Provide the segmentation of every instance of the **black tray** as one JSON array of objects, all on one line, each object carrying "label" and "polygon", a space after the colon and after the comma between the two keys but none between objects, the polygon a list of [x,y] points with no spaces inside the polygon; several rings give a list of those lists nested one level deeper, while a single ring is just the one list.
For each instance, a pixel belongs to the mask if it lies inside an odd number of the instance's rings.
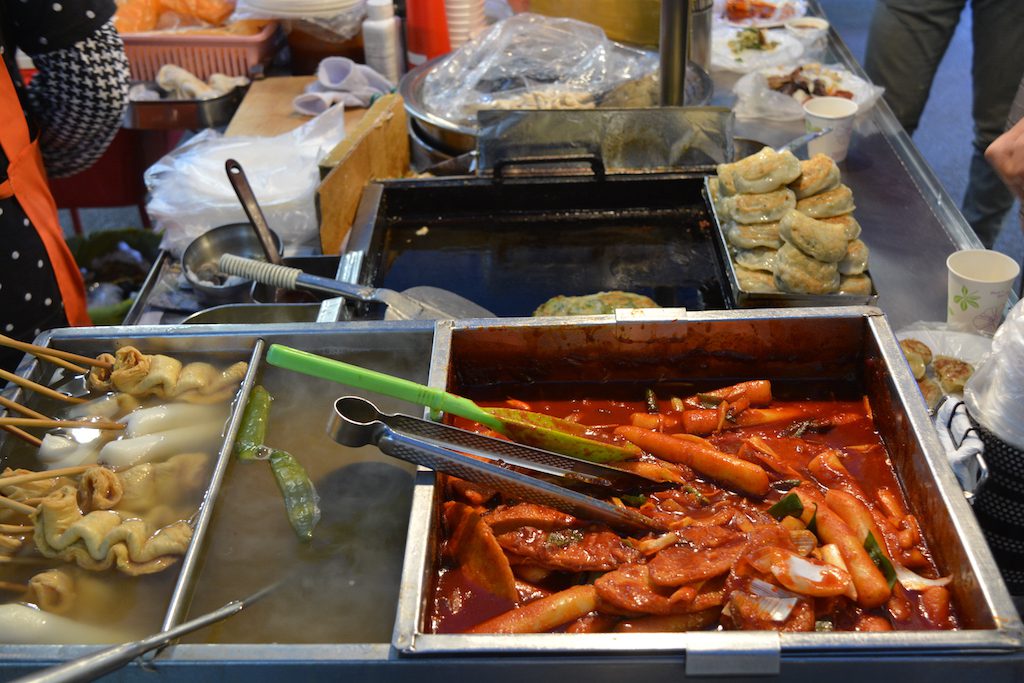
[{"label": "black tray", "polygon": [[734,307],[709,207],[702,193],[702,176],[660,174],[652,175],[522,178],[499,180],[484,178],[396,181],[371,184],[364,193],[346,252],[359,258],[359,283],[399,290],[418,285],[440,286],[470,299],[501,316],[529,316],[543,302],[556,295],[581,295],[610,290],[625,290],[649,296],[662,306],[701,310]]}]

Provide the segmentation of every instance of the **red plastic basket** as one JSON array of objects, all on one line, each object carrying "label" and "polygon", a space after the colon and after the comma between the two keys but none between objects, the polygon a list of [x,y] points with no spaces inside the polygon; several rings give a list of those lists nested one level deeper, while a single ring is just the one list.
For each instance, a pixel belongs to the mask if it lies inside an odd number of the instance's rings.
[{"label": "red plastic basket", "polygon": [[249,76],[252,68],[270,61],[278,47],[276,22],[270,22],[259,33],[249,36],[190,35],[186,33],[160,32],[128,34],[122,36],[130,65],[132,80],[150,81],[155,79],[158,71],[164,64],[176,64],[204,80],[214,73],[221,73],[230,76]]}]

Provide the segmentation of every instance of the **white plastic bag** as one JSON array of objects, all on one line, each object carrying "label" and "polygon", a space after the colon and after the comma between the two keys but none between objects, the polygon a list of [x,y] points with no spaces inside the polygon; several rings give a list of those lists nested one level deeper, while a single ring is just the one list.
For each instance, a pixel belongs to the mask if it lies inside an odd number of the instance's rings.
[{"label": "white plastic bag", "polygon": [[179,258],[191,241],[208,230],[221,225],[248,221],[225,172],[225,160],[233,158],[241,164],[270,227],[280,236],[288,253],[304,252],[318,243],[319,231],[314,195],[320,181],[318,163],[344,136],[344,107],[334,107],[295,130],[275,137],[226,137],[212,129],[203,131],[159,160],[145,172],[144,179],[150,194],[146,209],[156,229],[164,233],[161,246]]},{"label": "white plastic bag", "polygon": [[972,417],[1001,440],[1016,449],[1024,450],[1024,300],[1020,300],[993,336],[991,351],[965,385],[965,400]]},{"label": "white plastic bag", "polygon": [[254,19],[275,19],[284,20],[287,31],[291,21],[300,21],[314,26],[326,33],[325,40],[345,41],[353,38],[360,33],[362,23],[366,16],[366,7],[365,0],[361,0],[348,4],[342,2],[326,0],[313,4],[317,9],[296,9],[291,6],[292,0],[237,0],[235,11],[231,20]]},{"label": "white plastic bag", "polygon": [[[738,80],[733,89],[737,97],[734,109],[737,118],[744,119],[758,118],[779,121],[800,120],[804,115],[801,102],[791,95],[771,89],[768,85],[768,77],[773,76],[783,76],[792,72],[799,65],[787,65],[762,69],[746,74]],[[820,71],[829,82],[853,95],[853,100],[859,105],[859,113],[869,110],[884,92],[884,88],[874,85],[837,65],[820,65],[816,63],[803,63],[804,69]]]}]

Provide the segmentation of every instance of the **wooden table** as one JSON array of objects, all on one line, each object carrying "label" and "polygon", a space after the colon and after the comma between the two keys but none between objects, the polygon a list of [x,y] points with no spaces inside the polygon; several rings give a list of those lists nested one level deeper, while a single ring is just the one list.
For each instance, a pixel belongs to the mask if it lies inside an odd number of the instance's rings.
[{"label": "wooden table", "polygon": [[[303,92],[306,87],[315,80],[315,76],[283,76],[263,79],[253,82],[226,129],[225,134],[231,136],[251,135],[272,137],[292,130],[309,121],[312,117],[300,114],[295,111],[292,104],[295,97]],[[346,130],[350,130],[362,117],[366,110],[362,108],[354,108],[345,110],[345,122]]]}]

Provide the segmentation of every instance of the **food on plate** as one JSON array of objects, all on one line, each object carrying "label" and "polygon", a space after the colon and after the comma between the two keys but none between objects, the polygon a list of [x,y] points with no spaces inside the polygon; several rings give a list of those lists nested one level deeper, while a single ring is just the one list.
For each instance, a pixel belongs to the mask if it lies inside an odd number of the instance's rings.
[{"label": "food on plate", "polygon": [[779,223],[754,224],[748,225],[737,223],[731,223],[726,231],[726,238],[730,245],[740,249],[751,249],[759,247],[765,247],[776,249],[783,245],[779,233]]},{"label": "food on plate", "polygon": [[[634,444],[644,450],[640,461],[678,467],[684,481],[648,492],[616,491],[609,501],[651,518],[663,531],[621,533],[604,524],[539,505],[515,501],[487,488],[445,476],[438,573],[432,587],[429,622],[435,633],[649,632],[706,629],[804,631],[957,629],[960,625],[947,586],[953,578],[941,576],[900,488],[866,399],[843,401],[780,401],[773,397],[770,383],[761,379],[679,398],[658,387],[646,390],[647,400],[539,399],[525,403],[530,410],[577,421],[599,435]],[[459,426],[487,433],[479,424],[456,420]]]},{"label": "food on plate", "polygon": [[966,382],[974,372],[973,366],[966,362],[950,356],[938,355],[933,358],[931,363],[942,389],[947,393],[962,393]]},{"label": "food on plate", "polygon": [[739,249],[734,252],[733,256],[735,263],[739,266],[753,270],[758,270],[770,272],[774,272],[777,249],[765,247],[756,247],[752,249]]},{"label": "food on plate", "polygon": [[827,218],[850,213],[855,210],[852,191],[848,186],[841,184],[830,190],[799,200],[796,205],[797,210],[813,218]]},{"label": "food on plate", "polygon": [[769,51],[774,49],[780,44],[776,41],[769,40],[767,32],[763,29],[751,27],[742,29],[736,33],[734,38],[730,39],[727,43],[730,49],[734,54],[739,55],[743,52],[748,50],[763,51]]},{"label": "food on plate", "polygon": [[836,71],[825,67],[819,63],[812,62],[798,66],[788,73],[767,76],[767,84],[770,89],[788,95],[801,102],[816,96],[824,96],[843,97],[849,99],[854,99],[854,93],[842,87],[842,75]]},{"label": "food on plate", "polygon": [[556,296],[541,304],[533,313],[534,317],[551,316],[590,315],[610,314],[621,308],[660,308],[658,304],[646,296],[634,293],[615,290],[580,296]]},{"label": "food on plate", "polygon": [[801,165],[798,159],[789,151],[778,152],[770,147],[765,147],[759,152],[732,163],[719,164],[717,168],[718,177],[724,184],[725,194],[730,195],[742,193],[762,194],[777,190],[797,179],[801,173]]},{"label": "food on plate", "polygon": [[727,216],[738,223],[749,224],[771,223],[779,221],[786,212],[796,206],[796,199],[792,191],[784,187],[778,190],[761,194],[739,194],[723,198],[722,205]]},{"label": "food on plate", "polygon": [[849,244],[842,227],[814,219],[795,209],[788,212],[779,223],[779,234],[786,241],[792,244],[805,254],[821,261],[838,264],[846,256]]},{"label": "food on plate", "polygon": [[934,410],[942,399],[944,395],[943,389],[936,380],[927,376],[917,379],[917,384],[930,410]]},{"label": "food on plate", "polygon": [[793,2],[776,2],[769,0],[727,0],[725,7],[725,17],[732,22],[763,21],[767,20],[781,22],[796,15],[798,11],[798,5]]},{"label": "food on plate", "polygon": [[824,154],[819,153],[807,160],[801,161],[799,176],[788,185],[792,189],[799,200],[830,190],[838,186],[841,180],[838,166],[832,158]]},{"label": "food on plate", "polygon": [[778,292],[774,279],[773,273],[762,270],[754,270],[738,265],[734,266],[740,288],[744,291],[750,292],[769,293]]},{"label": "food on plate", "polygon": [[914,353],[918,355],[922,358],[925,365],[931,364],[933,357],[933,351],[928,345],[917,339],[911,338],[907,338],[900,341],[900,345],[904,353]]},{"label": "food on plate", "polygon": [[805,254],[792,244],[786,243],[778,251],[775,271],[775,284],[781,291],[805,294],[829,294],[839,292],[840,278],[837,265],[817,260]]}]

